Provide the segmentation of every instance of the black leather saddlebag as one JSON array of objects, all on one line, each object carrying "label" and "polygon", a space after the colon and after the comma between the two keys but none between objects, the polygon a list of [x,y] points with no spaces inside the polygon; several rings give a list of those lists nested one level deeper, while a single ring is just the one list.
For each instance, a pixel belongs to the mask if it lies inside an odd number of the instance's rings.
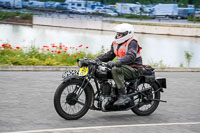
[{"label": "black leather saddlebag", "polygon": [[143,67],[139,67],[138,70],[138,71],[140,75],[153,75],[154,73],[154,68],[150,67],[152,66],[144,65]]}]

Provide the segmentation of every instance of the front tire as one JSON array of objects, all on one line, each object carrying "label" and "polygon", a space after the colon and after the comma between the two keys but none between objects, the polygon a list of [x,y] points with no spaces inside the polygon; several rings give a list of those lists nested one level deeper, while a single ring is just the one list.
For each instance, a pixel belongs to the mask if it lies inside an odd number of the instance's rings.
[{"label": "front tire", "polygon": [[[81,86],[83,82],[83,80],[76,79],[72,79],[72,80],[65,82],[62,83],[57,89],[54,96],[54,106],[57,113],[63,118],[67,120],[75,120],[80,118],[84,116],[87,112],[90,107],[92,100],[92,94],[90,90],[89,86],[86,86],[84,90]],[[79,98],[77,98],[78,96],[78,92],[81,92],[82,90],[82,92]],[[78,90],[77,92],[74,90]]]},{"label": "front tire", "polygon": [[158,90],[159,88],[157,84],[153,84],[151,85],[148,83],[142,83],[138,86],[137,91],[141,91],[145,89],[147,89],[147,91],[144,91],[143,94],[138,94],[140,95],[136,96],[136,99],[134,96],[134,101],[136,102],[137,106],[135,106],[135,107],[131,109],[134,113],[140,116],[146,116],[152,114],[157,108],[159,104],[160,96],[160,91]]}]

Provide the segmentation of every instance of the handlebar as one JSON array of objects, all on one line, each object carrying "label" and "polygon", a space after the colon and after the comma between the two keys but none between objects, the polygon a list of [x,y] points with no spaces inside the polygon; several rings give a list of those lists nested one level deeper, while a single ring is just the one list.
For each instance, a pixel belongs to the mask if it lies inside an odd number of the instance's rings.
[{"label": "handlebar", "polygon": [[81,59],[77,60],[78,64],[79,67],[91,65],[101,65],[105,66],[108,64],[105,62],[97,61],[93,59],[83,58],[85,59]]}]

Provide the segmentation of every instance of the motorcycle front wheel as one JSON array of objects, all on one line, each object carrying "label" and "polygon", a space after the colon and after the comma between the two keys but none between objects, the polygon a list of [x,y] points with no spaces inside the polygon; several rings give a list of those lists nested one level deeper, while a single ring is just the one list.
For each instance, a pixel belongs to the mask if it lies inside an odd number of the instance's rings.
[{"label": "motorcycle front wheel", "polygon": [[84,116],[87,112],[90,107],[92,99],[92,95],[89,87],[87,85],[84,89],[83,87],[86,85],[83,85],[83,81],[78,79],[74,79],[69,81],[61,83],[57,89],[54,96],[54,106],[57,113],[63,118],[67,120],[75,120],[80,118]]},{"label": "motorcycle front wheel", "polygon": [[133,97],[133,99],[136,105],[135,107],[131,109],[135,114],[142,116],[144,116],[152,114],[157,108],[159,104],[160,96],[160,91],[157,89],[159,89],[157,84],[141,83],[140,83],[137,88],[137,91],[142,93],[137,94],[139,95]]}]

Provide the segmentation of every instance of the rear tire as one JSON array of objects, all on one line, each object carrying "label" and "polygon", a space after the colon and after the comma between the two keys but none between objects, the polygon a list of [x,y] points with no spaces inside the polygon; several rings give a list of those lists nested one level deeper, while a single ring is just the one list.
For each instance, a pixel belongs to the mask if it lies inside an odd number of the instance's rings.
[{"label": "rear tire", "polygon": [[[141,90],[141,85],[144,86],[142,85],[146,86],[146,84],[148,84],[152,89],[149,91],[147,91],[144,93],[148,95],[148,98],[143,95],[138,95],[137,97],[139,105],[131,109],[134,113],[140,116],[146,116],[152,114],[157,108],[159,104],[160,96],[160,91],[157,91],[159,88],[157,84],[153,84],[151,87],[151,85],[147,83],[141,83],[138,87],[137,89]],[[146,105],[150,105],[148,109],[145,108],[144,110],[140,109],[144,106],[148,106]],[[157,99],[155,100],[145,100],[147,99]],[[146,88],[148,88],[147,86]]]},{"label": "rear tire", "polygon": [[[67,120],[75,120],[80,118],[84,116],[87,112],[90,107],[92,100],[92,94],[90,90],[89,86],[85,86],[87,87],[83,90],[83,88],[78,89],[83,91],[80,97],[77,100],[76,97],[78,96],[78,92],[76,93],[72,92],[78,87],[78,88],[82,85],[83,81],[78,79],[74,79],[60,84],[55,93],[54,98],[54,106],[57,113],[63,118]],[[79,111],[75,112],[77,110],[75,109],[80,109]],[[72,87],[75,86],[74,88]],[[81,96],[84,95],[86,96]],[[84,103],[83,101],[84,98]]]}]

